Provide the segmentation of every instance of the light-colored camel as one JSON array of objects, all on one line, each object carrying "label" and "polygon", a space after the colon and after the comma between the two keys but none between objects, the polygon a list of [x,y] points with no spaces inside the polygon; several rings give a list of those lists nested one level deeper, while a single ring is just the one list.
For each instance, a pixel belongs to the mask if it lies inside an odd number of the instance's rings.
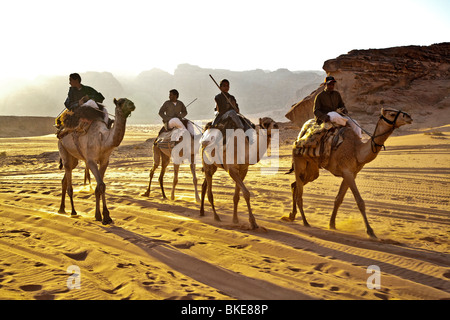
[{"label": "light-colored camel", "polygon": [[[382,108],[380,118],[376,126],[375,131],[371,139],[365,142],[358,138],[352,129],[348,127],[345,131],[344,136],[344,140],[337,150],[331,152],[328,164],[325,168],[335,176],[343,178],[338,194],[335,199],[334,206],[330,221],[330,228],[335,230],[335,221],[338,209],[342,202],[349,187],[353,194],[364,221],[367,234],[371,237],[376,238],[375,234],[369,223],[366,215],[365,204],[357,188],[355,181],[358,172],[368,163],[375,159],[387,139],[395,129],[406,124],[412,124],[412,118],[407,113],[393,109],[386,109]],[[284,220],[295,221],[296,211],[296,204],[301,212],[304,225],[309,226],[304,213],[302,196],[303,186],[319,177],[319,168],[317,163],[293,152],[293,168],[295,172],[296,181],[292,184],[293,198],[293,210],[288,217],[283,217]]]},{"label": "light-colored camel", "polygon": [[[237,209],[240,196],[240,190],[242,190],[244,199],[246,200],[249,214],[249,220],[251,229],[257,229],[258,226],[252,212],[250,201],[250,193],[244,183],[244,180],[247,174],[249,166],[249,151],[250,147],[247,139],[245,139],[245,163],[241,164],[238,164],[237,157],[237,147],[235,143],[234,158],[230,163],[227,163],[226,148],[223,149],[223,153],[221,156],[224,164],[213,163],[209,164],[205,161],[205,157],[213,158],[214,156],[210,154],[205,154],[208,152],[208,148],[203,147],[202,152],[202,160],[205,179],[202,185],[201,203],[200,216],[204,216],[204,203],[206,190],[208,193],[208,199],[212,207],[215,221],[221,221],[215,209],[212,188],[212,177],[218,168],[223,168],[235,182],[235,191],[233,200],[234,204],[233,219],[233,223],[238,223]],[[260,161],[261,157],[266,153],[267,149],[271,143],[273,129],[278,129],[278,124],[271,118],[266,117],[259,120],[260,124],[260,128],[266,130],[256,130],[256,141],[252,142],[257,144],[256,164]],[[260,144],[260,139],[266,139],[265,143]]]},{"label": "light-colored camel", "polygon": [[[72,209],[71,215],[77,215],[74,205],[73,198],[72,175],[72,171],[77,165],[79,160],[84,160],[88,168],[93,174],[96,180],[97,184],[95,191],[96,203],[95,219],[105,224],[113,223],[106,205],[104,175],[108,165],[110,156],[113,150],[120,145],[124,137],[126,125],[126,120],[133,110],[135,110],[135,106],[133,102],[124,98],[118,100],[114,99],[115,107],[115,122],[112,128],[108,129],[106,124],[102,121],[93,121],[86,134],[79,135],[75,132],[70,133],[58,141],[58,147],[62,165],[65,169],[65,173],[62,182],[62,192],[61,203],[59,213],[65,214],[65,198],[66,192],[69,195]],[[103,207],[102,214],[100,210],[100,198],[102,198]]]},{"label": "light-colored camel", "polygon": [[[159,178],[159,182],[162,194],[164,199],[167,199],[164,189],[164,176],[166,169],[170,162],[172,149],[170,148],[162,148],[155,144],[153,146],[153,166],[150,172],[150,177],[147,191],[142,195],[148,197],[150,194],[151,183],[155,172],[159,165],[161,164],[161,170]],[[196,202],[200,201],[198,194],[197,183],[196,170],[195,157],[198,151],[198,147],[196,151],[195,148],[194,139],[191,135],[191,144],[190,167],[193,178],[195,197]],[[175,189],[178,182],[178,176],[180,164],[174,163],[174,173],[172,189],[171,196],[171,200],[175,200]],[[180,157],[183,157],[183,154],[180,154]]]}]

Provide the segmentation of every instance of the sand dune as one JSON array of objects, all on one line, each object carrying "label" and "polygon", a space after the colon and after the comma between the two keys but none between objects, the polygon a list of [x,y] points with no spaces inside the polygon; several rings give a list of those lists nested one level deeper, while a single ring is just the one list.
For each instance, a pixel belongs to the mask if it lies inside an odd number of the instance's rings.
[{"label": "sand dune", "polygon": [[[206,217],[199,217],[199,204],[195,203],[191,176],[187,164],[181,167],[175,201],[163,200],[156,178],[149,197],[140,196],[147,189],[149,169],[152,163],[151,140],[159,128],[155,126],[129,126],[123,144],[113,153],[106,176],[107,198],[114,225],[104,226],[94,220],[95,198],[94,193],[83,187],[83,165],[74,171],[76,218],[58,214],[63,173],[59,171],[56,139],[53,135],[28,138],[0,138],[0,189],[0,299],[295,299],[450,299],[450,185],[448,161],[450,153],[449,127],[437,128],[441,135],[426,135],[422,132],[390,138],[378,158],[363,169],[356,180],[365,201],[369,219],[379,240],[367,239],[361,216],[351,194],[347,195],[337,217],[337,231],[328,229],[328,223],[340,180],[323,170],[316,181],[306,186],[304,200],[306,214],[312,227],[306,229],[300,221],[286,222],[280,219],[291,211],[290,175],[283,174],[291,167],[290,146],[298,131],[285,123],[281,135],[279,172],[272,175],[261,175],[261,165],[252,166],[245,181],[251,192],[251,204],[261,230],[250,231],[244,199],[239,205],[239,224],[232,224],[232,202],[234,186],[224,170],[216,172],[213,188],[216,206],[222,222],[213,221],[211,206],[206,204]],[[371,275],[366,269],[374,264],[381,270],[380,289],[369,289],[366,282]],[[80,269],[80,289],[68,289],[67,282],[71,265]],[[170,192],[173,173],[169,168],[165,180],[166,191]],[[200,183],[204,176],[198,168]]]}]

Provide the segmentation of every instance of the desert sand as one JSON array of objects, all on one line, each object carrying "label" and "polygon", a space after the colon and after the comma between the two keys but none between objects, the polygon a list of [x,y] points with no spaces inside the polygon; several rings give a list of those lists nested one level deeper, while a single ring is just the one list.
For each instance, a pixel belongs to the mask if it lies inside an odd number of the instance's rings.
[{"label": "desert sand", "polygon": [[[67,215],[58,214],[61,195],[61,182],[64,172],[59,169],[56,135],[19,138],[0,138],[0,299],[200,299],[238,299],[291,300],[316,299],[421,299],[450,299],[450,167],[450,126],[407,132],[392,136],[386,141],[386,149],[360,172],[356,181],[366,205],[369,220],[379,240],[372,240],[366,235],[362,219],[352,195],[349,191],[335,221],[337,230],[330,230],[327,225],[341,180],[321,169],[320,178],[305,187],[304,206],[311,228],[304,227],[300,220],[287,222],[280,219],[289,214],[292,205],[290,186],[295,177],[284,174],[291,166],[291,145],[299,130],[286,122],[281,129],[279,169],[271,174],[261,174],[261,165],[252,166],[245,181],[251,193],[251,206],[261,230],[249,230],[247,210],[243,197],[239,205],[239,224],[232,224],[232,206],[234,187],[231,178],[221,169],[214,176],[215,203],[222,222],[213,221],[211,206],[206,202],[206,217],[199,217],[200,205],[195,202],[192,180],[188,164],[181,167],[175,200],[163,200],[156,177],[153,181],[150,197],[142,196],[148,185],[149,171],[153,162],[151,147],[159,126],[129,125],[121,146],[113,152],[106,175],[106,197],[114,224],[106,226],[94,220],[95,198],[93,191],[83,185],[84,163],[73,171],[77,217],[70,217],[70,202],[66,199]],[[368,266],[378,266],[380,288],[368,288]],[[79,270],[78,287],[70,289],[69,280],[73,266]],[[166,194],[170,195],[173,171],[170,165],[165,177]],[[198,165],[197,174],[201,186],[203,175]]]}]

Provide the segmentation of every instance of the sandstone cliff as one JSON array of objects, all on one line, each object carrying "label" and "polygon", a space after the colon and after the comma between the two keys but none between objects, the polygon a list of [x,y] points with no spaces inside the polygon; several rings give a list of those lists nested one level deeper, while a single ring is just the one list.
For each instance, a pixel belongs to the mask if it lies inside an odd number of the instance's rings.
[{"label": "sandstone cliff", "polygon": [[[337,81],[336,89],[340,92],[350,112],[356,118],[366,121],[378,115],[381,107],[388,106],[410,112],[414,119],[416,128],[450,123],[450,43],[442,43],[429,46],[411,46],[382,49],[355,50],[325,62],[323,68],[326,73],[335,77]],[[286,115],[288,119],[301,126],[305,120],[312,118],[312,108],[315,96],[324,88],[320,85],[318,89],[292,107]]]}]

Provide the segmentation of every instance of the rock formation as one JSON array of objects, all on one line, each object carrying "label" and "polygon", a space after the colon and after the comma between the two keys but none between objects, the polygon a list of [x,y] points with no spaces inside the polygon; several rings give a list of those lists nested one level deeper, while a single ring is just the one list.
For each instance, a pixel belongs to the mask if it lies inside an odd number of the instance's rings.
[{"label": "rock formation", "polygon": [[[389,106],[414,114],[418,114],[418,125],[424,126],[428,118],[440,118],[443,125],[449,123],[450,119],[448,110],[450,106],[450,43],[442,43],[429,46],[410,46],[381,49],[355,50],[325,62],[323,68],[327,74],[335,77],[337,81],[337,89],[341,94],[350,113],[360,117],[378,115],[381,106]],[[305,120],[312,118],[312,109],[315,96],[324,88],[320,85],[318,89],[292,107],[286,115],[288,119],[301,126]]]}]

